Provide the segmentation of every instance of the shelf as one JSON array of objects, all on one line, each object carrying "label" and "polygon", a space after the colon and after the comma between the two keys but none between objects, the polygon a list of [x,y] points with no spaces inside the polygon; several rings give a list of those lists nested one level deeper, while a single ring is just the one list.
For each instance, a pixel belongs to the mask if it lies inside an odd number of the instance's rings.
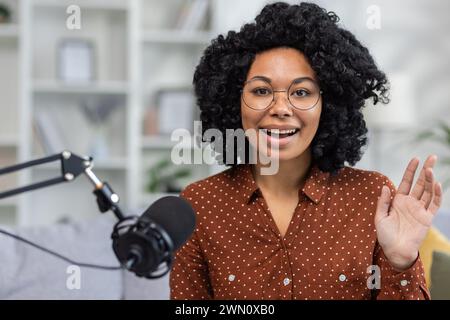
[{"label": "shelf", "polygon": [[16,207],[18,206],[18,202],[16,198],[3,198],[5,199],[0,199],[0,208],[12,207]]},{"label": "shelf", "polygon": [[100,82],[93,82],[90,84],[68,84],[60,81],[50,80],[35,80],[34,82],[33,89],[35,93],[61,93],[84,94],[119,94],[117,95],[127,94],[128,90],[128,86],[127,82],[116,81]]},{"label": "shelf", "polygon": [[71,5],[78,5],[82,9],[92,9],[115,10],[125,10],[128,8],[127,1],[119,0],[38,0],[33,1],[33,5],[38,8],[44,7],[45,8],[66,8]]},{"label": "shelf", "polygon": [[185,81],[178,81],[180,80],[170,82],[158,79],[150,79],[144,86],[144,94],[149,94],[153,92],[165,91],[184,90],[189,90],[194,91],[192,83]]},{"label": "shelf", "polygon": [[[93,171],[98,170],[126,170],[127,168],[127,160],[124,158],[113,158],[107,161],[104,160],[94,161]],[[54,163],[50,163],[37,166],[32,169],[39,170],[59,170],[61,166],[60,165],[60,164],[56,162]],[[40,157],[36,157],[34,158],[38,158]]]},{"label": "shelf", "polygon": [[18,37],[19,33],[19,26],[15,24],[0,24],[0,38],[13,38]]},{"label": "shelf", "polygon": [[3,135],[5,136],[0,135],[0,147],[5,147],[9,148],[14,147],[14,148],[18,146],[18,138],[15,136]]},{"label": "shelf", "polygon": [[160,136],[154,135],[156,136],[147,136],[142,138],[142,148],[145,149],[170,149],[176,146],[181,148],[182,149],[191,149],[198,148],[197,146],[193,146],[192,141],[192,136],[190,142],[182,143],[181,146],[179,141],[171,141],[170,137],[166,136]]},{"label": "shelf", "polygon": [[17,38],[19,35],[19,26],[15,24],[0,24],[0,38]]},{"label": "shelf", "polygon": [[212,38],[212,33],[207,31],[193,31],[173,30],[167,29],[169,30],[149,30],[143,31],[142,35],[142,39],[143,43],[150,44],[154,43],[157,44],[184,44],[205,45],[209,44]]},{"label": "shelf", "polygon": [[127,161],[125,158],[121,159],[119,158],[115,158],[117,159],[112,159],[107,161],[103,160],[95,161],[95,159],[94,158],[94,163],[93,170],[126,170],[127,168]]}]

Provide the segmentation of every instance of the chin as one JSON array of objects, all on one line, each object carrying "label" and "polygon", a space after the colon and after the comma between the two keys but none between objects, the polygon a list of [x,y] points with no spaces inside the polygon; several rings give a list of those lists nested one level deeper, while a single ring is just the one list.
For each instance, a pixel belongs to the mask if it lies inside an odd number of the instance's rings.
[{"label": "chin", "polygon": [[306,150],[305,149],[299,150],[295,150],[280,149],[282,150],[275,151],[269,156],[272,158],[277,158],[279,162],[290,161],[300,158],[302,155]]},{"label": "chin", "polygon": [[[266,153],[269,148],[269,157],[272,158],[277,158],[279,162],[284,161],[289,161],[294,160],[299,158],[307,151],[308,147],[309,146],[304,146],[302,142],[298,143],[297,141],[297,144],[292,144],[288,146],[281,147],[278,149],[274,151],[271,149],[269,144],[264,151],[265,151]],[[257,144],[259,144],[255,141],[250,141],[250,143],[254,149]],[[260,158],[260,156],[257,157]]]}]

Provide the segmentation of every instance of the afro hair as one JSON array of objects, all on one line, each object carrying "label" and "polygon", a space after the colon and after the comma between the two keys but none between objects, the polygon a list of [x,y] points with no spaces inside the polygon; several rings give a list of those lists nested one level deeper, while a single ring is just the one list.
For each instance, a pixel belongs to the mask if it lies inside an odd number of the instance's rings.
[{"label": "afro hair", "polygon": [[[299,50],[305,55],[316,75],[323,94],[322,111],[318,129],[311,143],[312,160],[323,171],[335,174],[347,163],[353,165],[360,160],[367,141],[367,130],[362,111],[366,99],[372,98],[374,105],[378,102],[387,103],[389,86],[385,74],[378,69],[367,48],[358,41],[353,34],[338,25],[339,17],[333,12],[329,12],[315,4],[302,2],[298,5],[292,5],[282,2],[276,2],[265,6],[252,23],[244,24],[239,31],[229,31],[226,36],[220,35],[206,48],[194,73],[193,82],[197,103],[201,111],[202,133],[209,129],[218,129],[226,137],[226,129],[242,129],[240,102],[241,91],[252,63],[258,53],[277,47],[289,47]],[[237,150],[237,146],[227,144],[215,149],[215,143],[224,143],[213,139],[209,141],[215,150],[222,150],[217,159],[223,163],[227,156],[227,152],[233,151],[233,162],[225,164],[238,165],[238,154],[245,154],[241,162],[247,161],[249,152],[249,143],[247,139],[243,150]]]}]

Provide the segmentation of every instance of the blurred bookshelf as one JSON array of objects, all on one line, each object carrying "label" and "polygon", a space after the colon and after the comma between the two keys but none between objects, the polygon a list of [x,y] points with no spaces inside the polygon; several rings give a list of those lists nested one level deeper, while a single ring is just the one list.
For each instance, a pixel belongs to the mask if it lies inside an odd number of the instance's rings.
[{"label": "blurred bookshelf", "polygon": [[[151,170],[156,170],[161,162],[168,158],[173,150],[179,150],[190,153],[197,149],[192,140],[193,132],[193,121],[198,120],[199,116],[193,93],[192,80],[193,74],[203,52],[216,34],[217,1],[201,0],[184,1],[180,0],[168,0],[167,2],[151,1],[141,1],[141,15],[139,19],[140,29],[142,70],[139,76],[142,106],[141,110],[143,125],[140,134],[141,141],[139,145],[141,163],[139,184],[145,192]],[[215,173],[225,168],[218,165],[199,164],[179,166],[190,172],[189,177],[180,179],[179,187]],[[160,190],[153,193],[147,192],[142,193],[139,203],[144,206],[160,196],[177,194],[167,190]],[[191,133],[189,138],[185,139],[181,142],[172,140],[170,134],[176,128],[182,128]],[[158,9],[159,15],[153,19],[144,19]]]},{"label": "blurred bookshelf", "polygon": [[[170,139],[171,126],[185,126],[192,133],[191,122],[199,117],[193,96],[192,79],[194,71],[203,51],[216,34],[217,0],[27,0],[3,1],[11,10],[11,20],[0,24],[0,87],[2,91],[0,110],[5,116],[0,121],[0,166],[4,167],[68,150],[81,156],[94,156],[94,171],[102,180],[107,181],[120,196],[122,208],[131,212],[145,208],[161,196],[178,194],[178,191],[161,189],[148,191],[150,171],[155,165],[170,158],[172,148],[176,145],[187,150],[196,149],[190,140],[180,144]],[[52,223],[62,218],[77,219],[99,214],[90,182],[80,178],[73,182],[0,200],[0,224],[36,225]],[[62,44],[68,40],[80,40],[89,44],[92,77],[88,81],[70,82],[61,78]],[[0,191],[26,185],[59,175],[59,163],[43,165],[8,176],[0,177]],[[176,188],[181,189],[189,183],[225,169],[217,165],[180,165],[190,174],[179,179]],[[72,30],[66,26],[67,8],[73,5],[79,6],[82,13],[81,28]]]}]

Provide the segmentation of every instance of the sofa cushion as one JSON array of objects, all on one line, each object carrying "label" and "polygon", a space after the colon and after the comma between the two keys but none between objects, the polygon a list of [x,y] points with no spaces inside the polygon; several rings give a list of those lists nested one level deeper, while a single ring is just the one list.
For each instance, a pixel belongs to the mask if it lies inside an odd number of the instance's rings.
[{"label": "sofa cushion", "polygon": [[432,262],[433,256],[432,257],[433,251],[438,250],[446,252],[450,252],[450,243],[446,237],[438,230],[434,227],[429,229],[429,230],[420,248],[420,255],[424,268],[426,280],[428,287],[430,288],[432,284],[432,280],[430,275],[431,273]]},{"label": "sofa cushion", "polygon": [[432,265],[431,272],[432,285],[430,291],[432,299],[437,300],[450,300],[450,254],[438,251],[434,251],[433,254],[433,261]]},{"label": "sofa cushion", "polygon": [[124,271],[124,298],[127,300],[168,300],[170,296],[169,281],[169,273],[161,278],[157,279],[151,279],[141,278],[130,272]]},{"label": "sofa cushion", "polygon": [[[0,259],[1,263],[0,274],[0,299],[122,299],[122,270],[113,271],[101,270],[83,267],[79,269],[79,283],[76,277],[78,273],[77,269],[70,269],[71,264],[66,262],[35,248],[4,235],[0,233]],[[112,250],[112,243],[110,237],[115,219],[107,215],[100,215],[91,219],[75,222],[40,227],[20,228],[15,229],[3,227],[1,228],[17,234],[42,246],[57,252],[77,262],[97,264],[111,266],[118,266],[118,262]]]}]

